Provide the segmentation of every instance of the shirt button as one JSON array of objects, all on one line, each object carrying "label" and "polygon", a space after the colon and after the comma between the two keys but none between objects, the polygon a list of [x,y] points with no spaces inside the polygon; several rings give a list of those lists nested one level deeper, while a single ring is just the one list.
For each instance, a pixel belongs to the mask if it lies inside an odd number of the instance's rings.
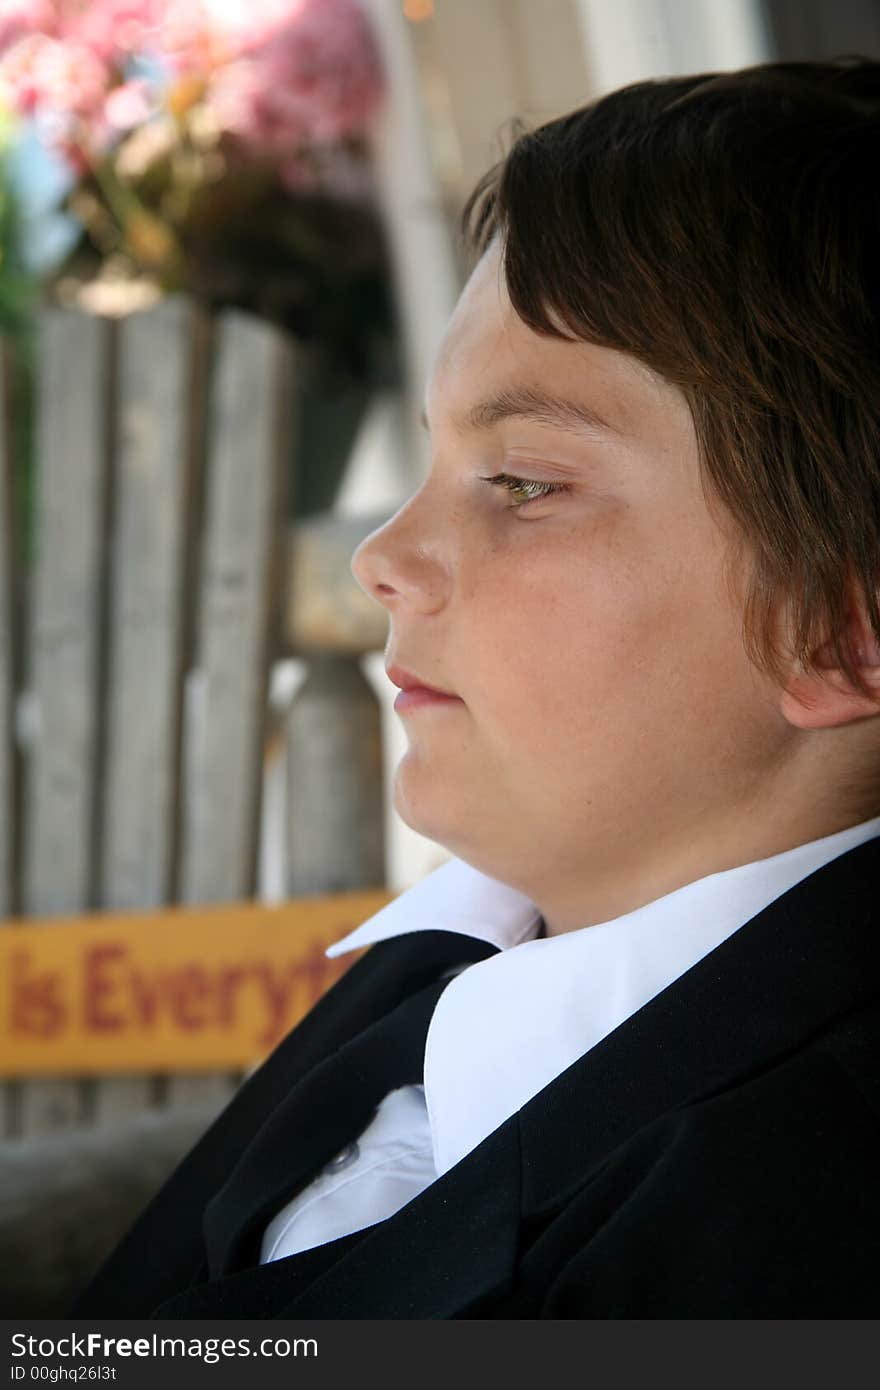
[{"label": "shirt button", "polygon": [[336,1156],[325,1165],[323,1172],[328,1173],[336,1173],[346,1168],[356,1161],[361,1153],[358,1143],[354,1141],[341,1150]]}]

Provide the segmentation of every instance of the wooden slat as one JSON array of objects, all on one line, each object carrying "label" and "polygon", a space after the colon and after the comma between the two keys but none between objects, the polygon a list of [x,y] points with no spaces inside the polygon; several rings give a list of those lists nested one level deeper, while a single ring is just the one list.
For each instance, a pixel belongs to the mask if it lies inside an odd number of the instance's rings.
[{"label": "wooden slat", "polygon": [[259,818],[257,796],[262,760],[262,738],[267,706],[265,647],[269,623],[271,548],[277,534],[280,461],[276,427],[278,360],[288,360],[287,344],[275,328],[236,311],[223,316],[214,373],[196,664],[190,701],[181,901],[189,903],[224,902],[252,896],[255,885],[254,826]]},{"label": "wooden slat", "polygon": [[185,303],[176,299],[130,317],[122,323],[116,465],[116,499],[111,590],[107,768],[101,846],[100,906],[112,909],[154,907],[166,902],[170,854],[169,831],[174,790],[172,780],[178,635],[186,412],[187,321]]},{"label": "wooden slat", "polygon": [[216,315],[209,306],[193,298],[189,304],[189,358],[186,387],[188,404],[186,448],[186,470],[181,537],[182,551],[179,581],[179,638],[177,662],[176,728],[173,779],[176,792],[172,805],[169,831],[170,853],[168,884],[168,902],[179,902],[181,889],[184,758],[185,754],[183,726],[188,673],[195,667],[202,554],[206,460],[211,384],[216,335]]},{"label": "wooden slat", "polygon": [[[104,495],[105,421],[103,388],[109,365],[105,355],[107,324],[80,312],[49,308],[41,314],[38,332],[36,434],[37,533],[31,624],[28,636],[28,687],[35,699],[38,729],[25,766],[23,885],[23,913],[36,916],[75,913],[88,906],[97,739],[97,615],[100,601]],[[23,1133],[37,1133],[75,1123],[81,1116],[82,1089],[79,1083],[60,1080],[27,1083],[22,1089],[20,1122]]]},{"label": "wooden slat", "polygon": [[[105,705],[107,743],[101,817],[97,835],[100,852],[98,904],[110,909],[158,907],[167,900],[177,727],[177,673],[180,618],[181,539],[186,472],[188,321],[186,301],[177,297],[123,319],[119,325],[117,423],[115,439],[112,544],[108,617],[109,675]],[[150,1076],[103,1079],[91,1092],[89,1108],[96,1123],[104,1124],[151,1104],[154,1089]]]},{"label": "wooden slat", "polygon": [[[218,319],[209,405],[204,521],[195,661],[189,680],[184,740],[184,793],[179,896],[183,903],[217,903],[249,898],[256,892],[260,794],[268,703],[268,671],[280,635],[285,541],[285,481],[290,465],[294,356],[290,339],[277,329],[246,314],[229,311]],[[223,1080],[181,1076],[169,1078],[164,1095],[169,1105],[209,1096],[216,1101]],[[230,1093],[241,1078],[231,1074],[225,1080]]]},{"label": "wooden slat", "polygon": [[309,657],[307,678],[297,692],[287,719],[287,889],[290,895],[342,891],[385,883],[382,747],[379,705],[357,657],[322,653]]}]

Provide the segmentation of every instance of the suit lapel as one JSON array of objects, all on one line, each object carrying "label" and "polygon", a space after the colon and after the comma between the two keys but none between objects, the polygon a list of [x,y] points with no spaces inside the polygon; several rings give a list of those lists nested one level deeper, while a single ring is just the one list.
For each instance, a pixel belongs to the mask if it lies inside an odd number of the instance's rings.
[{"label": "suit lapel", "polygon": [[154,1318],[281,1318],[288,1304],[305,1291],[363,1238],[365,1232],[356,1232],[288,1258],[246,1269],[217,1278],[205,1278],[188,1289],[164,1301],[149,1314]]},{"label": "suit lapel", "polygon": [[880,959],[875,902],[880,875],[880,838],[847,852],[795,885],[634,1014],[562,1074],[521,1111],[523,1154],[523,1216],[540,1215],[564,1204],[612,1150],[664,1114],[725,1089],[802,1046],[808,1038],[877,995]]},{"label": "suit lapel", "polygon": [[[284,1106],[292,1090],[322,1062],[448,968],[486,958],[499,948],[455,932],[429,930],[378,943],[351,966],[246,1082],[156,1194],[77,1299],[69,1316],[138,1317],[165,1301],[175,1301],[180,1290],[215,1290],[205,1258],[205,1205],[240,1164],[260,1132]],[[301,1134],[307,1133],[310,1119],[304,1114],[298,1123]],[[296,1166],[295,1141],[291,1161]]]},{"label": "suit lapel", "polygon": [[[830,862],[776,900],[560,1075],[464,1159],[390,1219],[327,1246],[232,1276],[240,1296],[272,1286],[273,1317],[452,1318],[511,1287],[524,1221],[559,1208],[590,1179],[612,1151],[662,1115],[725,1088],[797,1047],[840,1015],[859,1007],[877,993],[878,951],[873,903],[880,876],[880,841],[871,841]],[[219,1314],[231,1289],[223,1278],[201,1288],[199,1315]],[[174,1312],[157,1309],[156,1316],[191,1316],[185,1297],[173,1300]]]},{"label": "suit lapel", "polygon": [[421,1077],[425,1032],[437,998],[448,982],[443,973],[450,965],[478,961],[497,951],[495,946],[453,933],[433,932],[410,935],[393,954],[399,958],[393,972],[397,987],[386,991],[386,1008],[362,1016],[366,1025],[349,1037],[329,1037],[321,1060],[283,1086],[285,1058],[277,1052],[266,1067],[275,1074],[277,1098],[203,1214],[203,1233],[210,1277],[217,1278],[258,1262],[262,1228],[274,1212],[303,1187],[340,1147],[363,1130],[386,1091]]},{"label": "suit lapel", "polygon": [[218,1193],[207,1206],[203,1225],[209,1271],[212,1278],[258,1262],[262,1229],[273,1213],[302,1188],[341,1147],[363,1131],[387,1091],[421,1079],[426,1033],[436,1002],[450,980],[443,977],[413,994],[329,1056],[304,1076],[269,1116]]},{"label": "suit lapel", "polygon": [[161,1318],[280,1317],[317,1318],[426,1319],[450,1318],[476,1300],[508,1289],[512,1278],[518,1242],[520,1205],[520,1161],[516,1115],[480,1145],[479,1153],[449,1172],[391,1218],[303,1253],[202,1283],[157,1307],[150,1316]]}]

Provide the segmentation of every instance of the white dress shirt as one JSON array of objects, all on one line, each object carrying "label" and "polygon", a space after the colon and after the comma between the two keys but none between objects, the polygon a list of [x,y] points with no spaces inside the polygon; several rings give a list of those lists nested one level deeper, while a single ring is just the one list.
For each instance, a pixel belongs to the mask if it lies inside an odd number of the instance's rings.
[{"label": "white dress shirt", "polygon": [[410,932],[431,929],[457,932],[497,945],[501,950],[484,960],[463,966],[442,994],[432,1016],[426,1040],[423,1084],[403,1086],[387,1094],[366,1129],[275,1215],[263,1234],[260,1263],[285,1257],[371,1225],[392,1215],[463,1158],[576,1060],[779,896],[835,857],[880,834],[880,816],[780,854],[701,878],[633,911],[606,922],[547,938],[538,936],[542,923],[539,908],[524,895],[454,857],[325,951],[329,957]]}]

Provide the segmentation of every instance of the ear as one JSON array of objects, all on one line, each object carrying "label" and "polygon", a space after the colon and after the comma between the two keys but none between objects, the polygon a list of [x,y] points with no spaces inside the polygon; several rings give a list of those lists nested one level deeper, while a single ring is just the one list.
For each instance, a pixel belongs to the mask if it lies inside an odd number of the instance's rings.
[{"label": "ear", "polygon": [[780,709],[790,724],[803,729],[829,728],[880,715],[880,645],[874,635],[863,607],[860,603],[851,609],[849,623],[850,642],[861,672],[875,699],[868,699],[854,687],[836,661],[829,641],[816,652],[818,671],[808,672],[798,663],[781,694]]}]

